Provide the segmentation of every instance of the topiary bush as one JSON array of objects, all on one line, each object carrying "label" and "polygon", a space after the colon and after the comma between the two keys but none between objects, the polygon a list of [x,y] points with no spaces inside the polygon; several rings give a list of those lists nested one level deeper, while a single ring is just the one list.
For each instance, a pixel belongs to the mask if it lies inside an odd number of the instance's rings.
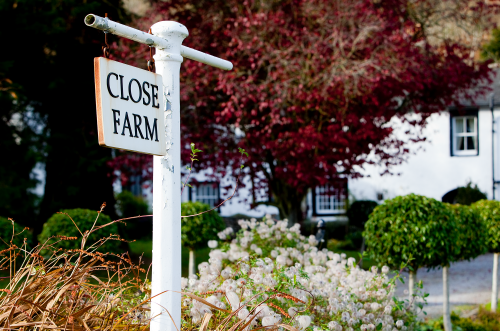
[{"label": "topiary bush", "polygon": [[486,242],[489,251],[493,252],[498,253],[500,252],[500,202],[493,200],[481,200],[471,205],[479,214],[486,228],[488,234],[488,238]]},{"label": "topiary bush", "polygon": [[472,208],[475,209],[480,216],[487,232],[487,239],[485,243],[489,251],[494,253],[492,281],[492,301],[491,310],[496,311],[498,299],[498,261],[500,254],[500,202],[493,200],[481,200],[471,205]]},{"label": "topiary bush", "polygon": [[352,203],[347,211],[347,215],[349,219],[349,226],[362,231],[364,230],[365,223],[368,221],[369,215],[373,212],[374,208],[378,206],[377,202],[369,200],[359,200]]},{"label": "topiary bush", "polygon": [[[147,201],[142,196],[135,196],[130,192],[125,190],[116,195],[116,204],[117,212],[120,218],[125,218],[143,215],[147,215],[151,214],[150,207]],[[152,217],[142,217],[133,219],[125,220],[126,226],[123,224],[119,225],[120,234],[128,240],[136,240],[140,239],[145,240],[152,240]]]},{"label": "topiary bush", "polygon": [[458,246],[457,255],[454,260],[456,261],[461,260],[469,260],[487,252],[487,246],[488,236],[486,227],[479,214],[477,209],[462,205],[458,205],[444,204],[455,214],[458,228],[458,236],[456,244]]},{"label": "topiary bush", "polygon": [[10,247],[10,242],[13,236],[13,229],[15,235],[12,243],[18,247],[22,247],[25,239],[27,243],[29,249],[32,244],[31,236],[32,237],[30,232],[22,226],[16,223],[11,221],[4,217],[0,217],[0,250],[6,249]]},{"label": "topiary bush", "polygon": [[[82,233],[91,229],[99,214],[96,226],[103,225],[112,222],[110,217],[102,213],[98,214],[96,211],[85,209],[68,209],[52,215],[47,222],[43,225],[43,229],[38,237],[39,243],[45,243],[51,236],[58,235],[69,237],[76,237],[81,238],[81,234],[68,216],[61,213],[67,213],[74,221]],[[110,234],[118,234],[118,224],[112,224],[96,231],[90,235],[86,243],[86,247],[89,247],[100,239],[110,236]],[[48,243],[50,244],[58,242],[54,247],[66,249],[76,249],[80,248],[80,240],[65,240],[61,241],[57,238],[51,238]],[[120,246],[120,241],[114,240],[109,240],[98,250],[101,252],[121,253]]]},{"label": "topiary bush", "polygon": [[370,256],[380,264],[385,264],[392,268],[399,268],[403,264],[407,263],[416,270],[420,267],[434,267],[448,265],[452,258],[457,255],[458,246],[452,243],[457,242],[456,222],[454,214],[440,201],[422,196],[412,194],[405,196],[399,196],[376,207],[370,217],[365,226],[364,236],[366,240],[367,250]]},{"label": "topiary bush", "polygon": [[[195,258],[194,254],[195,250],[202,248],[206,248],[208,241],[217,239],[217,233],[225,229],[225,223],[216,210],[214,210],[197,216],[182,218],[181,225],[181,235],[182,245],[190,249],[189,271],[190,275],[194,273],[194,264]],[[181,213],[183,216],[199,214],[200,213],[212,209],[209,205],[197,201],[197,202],[188,201],[181,204]]]},{"label": "topiary bush", "polygon": [[347,215],[349,219],[349,233],[346,239],[350,240],[355,246],[357,248],[361,247],[361,251],[363,252],[365,247],[364,243],[364,239],[362,235],[362,231],[364,231],[365,224],[368,220],[369,216],[373,211],[378,204],[377,202],[369,200],[359,200],[352,203],[347,211]]}]

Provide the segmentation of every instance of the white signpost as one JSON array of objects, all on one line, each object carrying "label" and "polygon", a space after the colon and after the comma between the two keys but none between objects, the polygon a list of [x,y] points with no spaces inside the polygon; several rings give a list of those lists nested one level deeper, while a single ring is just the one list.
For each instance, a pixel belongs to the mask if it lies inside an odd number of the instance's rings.
[{"label": "white signpost", "polygon": [[[181,291],[181,205],[180,122],[180,104],[179,81],[180,65],[185,57],[226,70],[232,70],[232,63],[183,46],[182,42],[188,35],[188,29],[180,23],[169,21],[158,22],[151,27],[152,35],[95,15],[91,14],[84,17],[86,25],[148,45],[156,48],[155,60],[156,72],[162,76],[162,82],[157,80],[159,103],[161,93],[164,99],[160,104],[163,109],[164,128],[161,124],[158,116],[158,131],[165,141],[164,153],[160,150],[146,150],[146,146],[152,141],[135,137],[135,123],[130,122],[132,137],[125,123],[125,110],[131,122],[131,113],[140,116],[147,116],[151,128],[153,113],[144,102],[140,107],[138,84],[131,79],[136,79],[140,83],[146,81],[151,85],[153,81],[141,80],[130,71],[104,71],[108,75],[113,72],[119,76],[120,88],[124,89],[124,98],[130,84],[131,90],[128,96],[133,96],[132,104],[115,97],[118,92],[114,76],[110,75],[110,89],[111,103],[101,103],[101,111],[112,110],[103,116],[101,125],[104,129],[102,142],[105,146],[125,149],[163,156],[154,156],[153,171],[153,240],[152,297],[167,290]],[[167,292],[152,299],[151,310],[151,331],[165,330],[173,331],[181,328],[181,297],[179,293]],[[122,108],[110,108],[115,101]],[[103,96],[102,86],[108,82],[103,83],[101,78],[100,89]],[[144,121],[137,127],[145,128]],[[146,113],[142,114],[136,106]],[[123,84],[121,84],[121,75],[123,75]],[[135,145],[128,143],[135,140]],[[109,118],[104,122],[104,116]],[[119,114],[112,109],[119,110]],[[160,86],[163,81],[163,90]],[[117,129],[113,128],[116,123]],[[147,86],[145,90],[150,91]],[[143,99],[145,94],[143,89]]]}]

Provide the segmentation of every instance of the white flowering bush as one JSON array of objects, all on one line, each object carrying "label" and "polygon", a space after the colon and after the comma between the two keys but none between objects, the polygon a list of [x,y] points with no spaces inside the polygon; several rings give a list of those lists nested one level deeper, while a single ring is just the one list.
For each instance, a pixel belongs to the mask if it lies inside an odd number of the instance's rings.
[{"label": "white flowering bush", "polygon": [[[318,250],[314,235],[307,238],[301,235],[299,224],[289,227],[286,221],[275,221],[268,217],[266,221],[239,221],[242,230],[235,234],[227,229],[218,234],[220,239],[227,240],[220,245],[212,240],[208,245],[212,248],[209,261],[199,264],[199,275],[181,279],[183,290],[193,296],[185,296],[182,302],[182,330],[225,328],[231,326],[231,330],[248,330],[262,328],[284,328],[290,330],[322,330],[343,331],[364,330],[403,331],[413,328],[416,318],[415,311],[408,309],[409,303],[394,298],[395,278],[388,278],[389,267],[383,266],[380,273],[375,266],[369,272],[358,267],[354,258],[346,259],[345,254],[338,254],[326,249]],[[198,297],[205,298],[202,302]]]}]

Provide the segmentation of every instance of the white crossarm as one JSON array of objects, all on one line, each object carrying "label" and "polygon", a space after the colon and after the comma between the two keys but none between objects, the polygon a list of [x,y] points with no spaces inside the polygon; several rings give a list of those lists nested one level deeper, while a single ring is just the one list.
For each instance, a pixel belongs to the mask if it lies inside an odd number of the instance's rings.
[{"label": "white crossarm", "polygon": [[[132,40],[137,42],[164,49],[169,47],[167,40],[157,36],[127,26],[93,14],[90,14],[85,17],[85,24],[88,26]],[[234,67],[231,62],[216,57],[193,49],[185,46],[181,46],[181,56],[225,70],[230,70]]]}]

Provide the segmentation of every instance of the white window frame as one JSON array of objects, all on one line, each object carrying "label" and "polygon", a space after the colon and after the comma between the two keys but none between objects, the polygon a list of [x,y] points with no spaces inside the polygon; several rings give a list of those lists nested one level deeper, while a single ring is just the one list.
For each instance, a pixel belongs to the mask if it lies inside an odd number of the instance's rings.
[{"label": "white window frame", "polygon": [[[320,215],[325,214],[341,214],[346,212],[346,195],[342,194],[342,190],[339,189],[340,195],[335,195],[323,194],[330,190],[335,191],[332,185],[328,185],[319,186],[315,187],[315,202],[316,214]],[[330,208],[324,208],[327,204]]]},{"label": "white window frame", "polygon": [[[197,185],[193,185],[191,195],[191,199],[193,202],[198,201],[209,204],[211,208],[216,206],[220,199],[219,190],[219,186],[217,183],[209,182],[202,182]],[[205,187],[209,188],[210,193],[203,192],[203,194],[200,194],[200,187]]]},{"label": "white window frame", "polygon": [[[451,136],[452,142],[452,150],[453,156],[473,156],[478,155],[478,146],[479,142],[478,135],[478,117],[474,115],[468,115],[464,116],[452,116],[452,132]],[[475,140],[475,148],[473,149],[457,150],[457,137],[464,137],[464,145],[467,149],[467,138],[472,136]],[[474,132],[466,132],[466,125],[467,119],[474,119]],[[459,133],[457,131],[457,119],[463,119],[463,132]]]}]

